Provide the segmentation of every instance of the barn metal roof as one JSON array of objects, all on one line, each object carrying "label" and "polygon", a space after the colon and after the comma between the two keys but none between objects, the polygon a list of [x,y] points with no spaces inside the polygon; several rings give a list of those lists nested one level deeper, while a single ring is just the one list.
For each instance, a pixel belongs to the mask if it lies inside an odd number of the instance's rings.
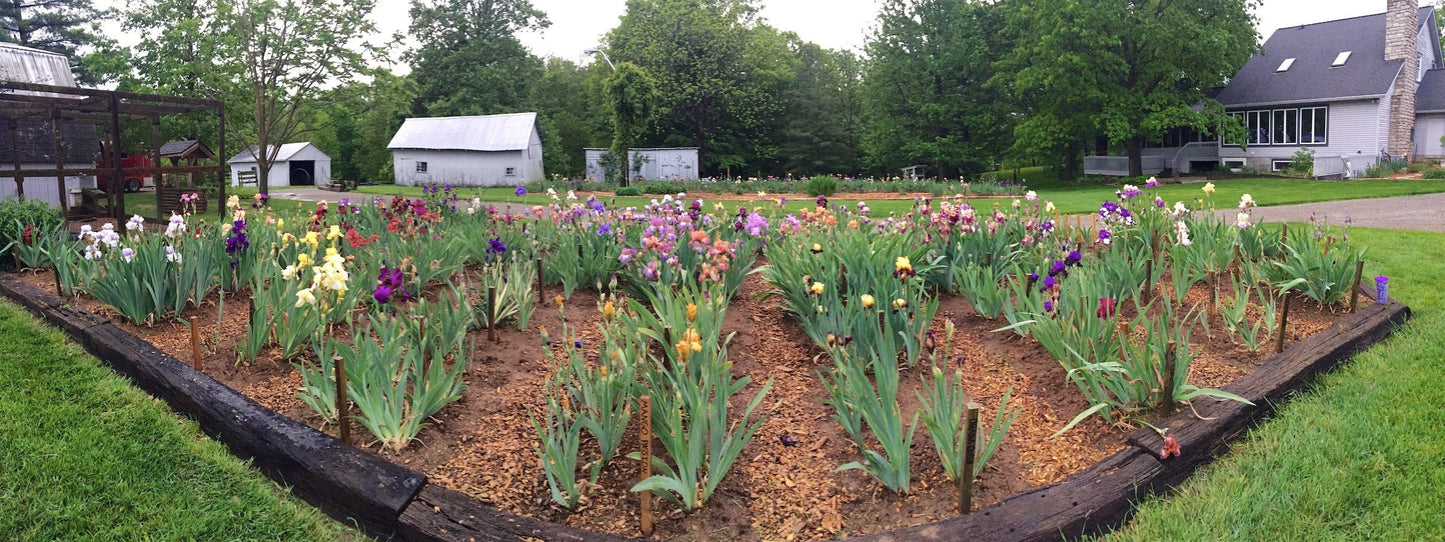
[{"label": "barn metal roof", "polygon": [[8,43],[0,43],[0,79],[14,81],[72,87],[77,86],[67,58],[58,54]]},{"label": "barn metal roof", "polygon": [[461,150],[474,151],[510,151],[527,149],[536,126],[536,113],[509,114],[478,116],[422,118],[408,118],[388,145],[389,149]]},{"label": "barn metal roof", "polygon": [[[310,142],[300,142],[298,143],[289,143],[281,145],[275,160],[277,162],[286,161],[306,147],[312,145]],[[250,146],[245,150],[228,160],[227,163],[254,163],[258,162],[256,155],[258,146]]]}]

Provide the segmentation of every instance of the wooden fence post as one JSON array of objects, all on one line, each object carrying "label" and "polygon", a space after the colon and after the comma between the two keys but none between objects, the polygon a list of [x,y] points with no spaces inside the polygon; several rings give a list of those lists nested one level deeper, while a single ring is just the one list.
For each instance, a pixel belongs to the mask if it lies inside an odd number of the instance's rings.
[{"label": "wooden fence post", "polygon": [[960,447],[960,471],[957,478],[958,490],[958,509],[960,514],[968,514],[972,508],[972,483],[976,467],[977,445],[979,430],[979,415],[980,407],[977,403],[970,401],[966,406],[964,437]]},{"label": "wooden fence post", "polygon": [[337,412],[338,432],[338,438],[344,443],[349,443],[350,432],[348,419],[349,407],[344,357],[336,356],[334,360],[336,392],[335,407]]},{"label": "wooden fence post", "polygon": [[[640,428],[642,443],[642,453],[641,480],[645,480],[651,477],[652,439],[651,423],[652,419],[650,396],[645,395],[640,398],[640,407],[642,411],[642,424]],[[651,501],[653,496],[650,491],[644,491],[639,494],[641,507],[641,532],[643,536],[650,537],[653,532],[653,522]]]},{"label": "wooden fence post", "polygon": [[1283,299],[1283,306],[1281,311],[1277,333],[1276,354],[1283,351],[1285,339],[1285,333],[1287,322],[1287,318],[1290,306],[1288,293],[1287,292],[1282,295]]},{"label": "wooden fence post", "polygon": [[198,324],[198,317],[192,315],[189,319],[190,327],[190,335],[192,351],[192,358],[191,363],[194,368],[199,371],[203,370],[201,354],[199,333]]}]

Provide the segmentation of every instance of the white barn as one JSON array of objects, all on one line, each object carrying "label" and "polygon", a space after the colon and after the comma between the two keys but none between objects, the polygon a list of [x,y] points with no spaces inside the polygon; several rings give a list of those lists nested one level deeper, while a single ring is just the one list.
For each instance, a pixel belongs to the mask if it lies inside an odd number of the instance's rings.
[{"label": "white barn", "polygon": [[[7,43],[0,43],[0,80],[15,81],[69,87],[77,86],[66,57],[54,53]],[[0,125],[0,169],[13,170],[16,160],[14,151],[18,149],[21,169],[54,169],[57,163],[54,144],[55,127],[47,120],[24,119],[16,122],[20,140],[12,142],[8,126]],[[62,160],[66,168],[81,169],[94,167],[100,156],[100,137],[93,126],[88,124],[60,122]],[[26,199],[37,199],[60,207],[62,190],[54,176],[44,177],[25,177],[21,186]],[[78,204],[77,192],[83,188],[97,188],[95,176],[66,176],[63,192],[71,205]],[[0,177],[0,199],[13,199],[19,196],[16,179]]]},{"label": "white barn", "polygon": [[480,116],[421,118],[408,118],[388,145],[393,154],[393,164],[396,184],[408,186],[446,184],[457,186],[516,186],[543,179],[542,142],[538,128],[536,112]]},{"label": "white barn", "polygon": [[[320,186],[330,184],[331,158],[313,144],[308,142],[282,144],[272,165],[268,179],[268,187],[289,186]],[[258,146],[251,146],[227,161],[230,167],[232,184],[236,186],[243,184],[254,184],[258,182],[259,164],[256,155]]]},{"label": "white barn", "polygon": [[[640,161],[641,166],[632,177],[638,179],[655,180],[690,181],[699,179],[698,147],[684,147],[682,148],[637,148],[629,149],[630,167],[635,168]],[[606,170],[600,163],[601,159],[609,153],[608,149],[589,148],[585,150],[586,177],[601,182],[607,182]]]}]

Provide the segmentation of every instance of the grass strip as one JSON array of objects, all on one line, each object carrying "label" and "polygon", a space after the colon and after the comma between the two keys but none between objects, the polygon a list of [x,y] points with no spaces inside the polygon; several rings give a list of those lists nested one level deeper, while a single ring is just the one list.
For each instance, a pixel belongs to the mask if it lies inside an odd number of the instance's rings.
[{"label": "grass strip", "polygon": [[17,305],[0,301],[0,532],[6,541],[94,540],[344,540],[362,538],[276,486],[201,432],[193,422],[180,417],[115,374],[54,329],[40,323]]}]

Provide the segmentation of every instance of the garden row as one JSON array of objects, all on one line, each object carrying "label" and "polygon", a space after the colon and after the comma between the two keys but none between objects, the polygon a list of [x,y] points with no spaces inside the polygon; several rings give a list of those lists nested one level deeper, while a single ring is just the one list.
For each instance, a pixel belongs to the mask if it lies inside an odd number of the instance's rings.
[{"label": "garden row", "polygon": [[[478,345],[469,330],[507,325],[526,330],[535,307],[550,301],[560,307],[579,287],[598,291],[597,342],[566,325],[538,337],[551,361],[540,410],[530,412],[552,502],[573,509],[620,455],[629,427],[655,435],[663,451],[645,462],[658,473],[629,488],[658,496],[687,511],[705,505],[768,415],[758,409],[770,390],[735,376],[721,324],[748,274],[756,272],[830,362],[820,373],[828,406],[858,455],[839,469],[859,469],[893,491],[907,494],[913,487],[909,448],[921,419],[949,478],[977,478],[1019,414],[1004,400],[976,446],[965,438],[966,391],[951,356],[952,322],[934,331],[940,294],[956,291],[1003,333],[1029,338],[1053,356],[1090,405],[1058,433],[1093,415],[1116,422],[1207,395],[1243,401],[1244,397],[1189,384],[1189,366],[1199,353],[1191,333],[1220,331],[1254,351],[1265,346],[1286,293],[1295,289],[1323,305],[1338,305],[1355,277],[1359,251],[1324,229],[1287,232],[1250,223],[1248,198],[1232,221],[1167,203],[1128,185],[1094,217],[1069,224],[1031,194],[988,212],[949,200],[920,200],[911,214],[874,218],[866,207],[834,208],[820,197],[814,210],[790,215],[764,207],[731,209],[671,195],[642,209],[609,209],[600,201],[563,201],[519,216],[498,213],[442,190],[425,198],[322,205],[298,214],[232,201],[233,221],[215,227],[178,214],[159,232],[148,232],[143,220],[84,232],[78,244],[47,230],[16,248],[25,266],[53,268],[64,292],[86,292],[134,323],[171,319],[213,297],[219,321],[228,297],[214,292],[249,293],[249,331],[237,349],[237,363],[252,363],[263,352],[276,352],[303,376],[299,397],[329,424],[355,404],[356,419],[386,450],[403,451],[432,416],[463,395],[463,377]],[[899,407],[900,373],[927,363],[915,412]],[[556,300],[538,300],[537,269],[545,287],[562,289]],[[1187,293],[1204,285],[1206,301],[1190,306]]]}]

